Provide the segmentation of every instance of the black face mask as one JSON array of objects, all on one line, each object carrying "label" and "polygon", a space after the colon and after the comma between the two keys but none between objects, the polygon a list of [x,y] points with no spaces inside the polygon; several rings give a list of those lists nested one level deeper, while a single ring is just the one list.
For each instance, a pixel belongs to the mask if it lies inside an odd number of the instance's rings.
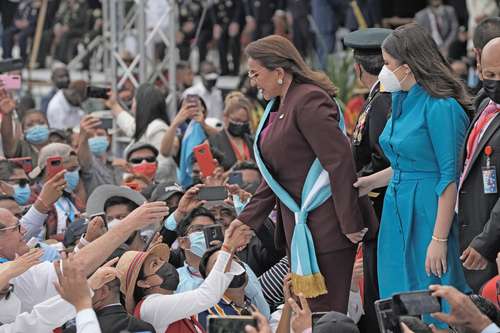
[{"label": "black face mask", "polygon": [[238,137],[242,137],[246,134],[250,134],[250,128],[249,123],[241,123],[229,122],[228,128],[228,132],[233,136]]},{"label": "black face mask", "polygon": [[490,99],[494,102],[498,104],[500,104],[500,80],[483,80],[483,87],[486,93]]},{"label": "black face mask", "polygon": [[210,90],[216,86],[217,80],[218,79],[213,80],[209,80],[203,79],[203,83],[206,89],[209,90]]},{"label": "black face mask", "polygon": [[247,277],[246,272],[243,272],[242,274],[234,276],[228,288],[233,288],[235,289],[240,288],[244,286],[247,280]]},{"label": "black face mask", "polygon": [[65,89],[69,87],[70,82],[69,77],[65,77],[67,78],[62,78],[55,81],[54,84],[58,89]]},{"label": "black face mask", "polygon": [[179,282],[179,275],[175,267],[171,264],[167,262],[162,265],[162,267],[155,273],[163,279],[163,281],[159,286],[160,288],[171,291],[175,291],[177,289]]}]

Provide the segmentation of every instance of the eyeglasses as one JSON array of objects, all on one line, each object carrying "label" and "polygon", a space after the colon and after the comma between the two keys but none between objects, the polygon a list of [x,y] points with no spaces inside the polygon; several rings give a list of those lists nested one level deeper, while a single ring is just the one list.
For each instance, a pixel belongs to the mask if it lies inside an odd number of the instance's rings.
[{"label": "eyeglasses", "polygon": [[20,221],[16,221],[18,222],[14,225],[6,227],[0,229],[0,232],[16,229],[17,228],[19,233],[21,230],[21,225]]},{"label": "eyeglasses", "polygon": [[151,163],[156,162],[156,157],[154,156],[147,156],[149,157],[145,157],[131,158],[130,161],[131,164],[140,164],[144,161]]},{"label": "eyeglasses", "polygon": [[252,72],[248,72],[248,75],[247,73],[249,79],[252,80],[256,80],[259,75],[261,71],[262,73],[262,69],[259,71]]}]

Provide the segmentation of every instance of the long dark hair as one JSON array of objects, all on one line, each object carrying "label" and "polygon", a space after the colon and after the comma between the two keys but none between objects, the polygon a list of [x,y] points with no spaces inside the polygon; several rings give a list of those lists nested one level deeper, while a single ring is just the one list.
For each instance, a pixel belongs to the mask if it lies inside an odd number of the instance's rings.
[{"label": "long dark hair", "polygon": [[294,80],[299,83],[308,83],[313,84],[323,89],[331,96],[336,96],[337,89],[325,73],[318,71],[314,71],[307,65],[298,51],[289,40],[281,36],[275,35],[271,35],[253,42],[246,47],[245,52],[248,56],[259,62],[267,69],[272,70],[282,67],[287,72],[293,75]]},{"label": "long dark hair", "polygon": [[422,27],[415,23],[411,23],[399,27],[386,38],[382,45],[382,49],[402,64],[407,64],[410,68],[417,82],[432,96],[438,98],[443,98],[454,97],[462,106],[469,113],[471,106],[471,99],[465,87],[457,77],[455,77],[448,62],[439,50],[437,45],[428,32]]},{"label": "long dark hair", "polygon": [[151,84],[147,83],[148,84],[141,84],[138,88],[135,95],[136,103],[136,111],[135,118],[136,126],[134,138],[137,142],[144,134],[149,124],[156,119],[161,119],[168,125],[170,125],[170,121],[167,112],[165,97],[160,90]]}]

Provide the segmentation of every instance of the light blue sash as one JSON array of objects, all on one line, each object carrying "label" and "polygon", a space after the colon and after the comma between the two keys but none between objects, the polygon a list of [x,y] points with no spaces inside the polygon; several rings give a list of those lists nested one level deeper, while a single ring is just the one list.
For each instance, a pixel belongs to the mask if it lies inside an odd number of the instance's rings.
[{"label": "light blue sash", "polygon": [[[313,161],[308,173],[302,191],[301,196],[302,204],[299,206],[290,195],[273,177],[263,161],[259,147],[260,134],[268,118],[275,100],[274,98],[267,105],[263,116],[259,124],[256,134],[254,146],[254,153],[257,164],[266,182],[278,198],[282,202],[295,214],[295,226],[290,250],[291,256],[291,263],[292,281],[295,293],[301,293],[307,298],[315,297],[327,293],[326,286],[317,262],[314,244],[312,236],[307,224],[307,219],[309,212],[322,205],[332,195],[330,182],[328,173],[323,168],[317,158]],[[339,126],[344,131],[344,123],[342,113],[339,106],[340,121]]]}]

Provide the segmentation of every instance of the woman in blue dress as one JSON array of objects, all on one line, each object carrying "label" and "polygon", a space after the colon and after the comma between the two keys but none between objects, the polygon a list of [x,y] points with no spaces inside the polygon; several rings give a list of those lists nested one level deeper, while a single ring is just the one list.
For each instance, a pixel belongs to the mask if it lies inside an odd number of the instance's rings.
[{"label": "woman in blue dress", "polygon": [[451,285],[464,292],[469,291],[459,259],[458,234],[454,211],[457,193],[459,151],[464,141],[469,122],[466,112],[471,102],[461,82],[452,73],[449,65],[441,54],[431,36],[421,27],[415,24],[408,24],[397,29],[383,42],[382,49],[385,65],[378,77],[385,90],[392,93],[392,114],[380,138],[380,143],[392,166],[371,176],[361,178],[354,184],[363,196],[376,187],[388,186],[383,208],[378,241],[378,270],[380,297],[385,298],[399,292],[427,289],[430,284]]}]

